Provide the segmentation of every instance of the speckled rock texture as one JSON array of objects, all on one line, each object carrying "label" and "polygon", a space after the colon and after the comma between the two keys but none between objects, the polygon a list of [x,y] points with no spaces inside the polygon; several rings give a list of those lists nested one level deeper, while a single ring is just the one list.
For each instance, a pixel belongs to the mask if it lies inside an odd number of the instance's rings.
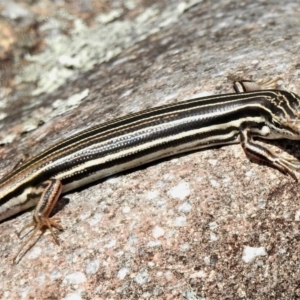
[{"label": "speckled rock texture", "polygon": [[[273,169],[250,162],[239,144],[202,151],[165,160],[116,176],[63,196],[55,210],[65,230],[59,234],[60,245],[55,244],[50,233],[46,231],[22,257],[17,265],[12,265],[12,260],[21,243],[15,232],[31,220],[31,210],[0,224],[0,299],[7,299],[232,299],[300,299],[300,187],[294,180]],[[0,0],[0,65],[1,71],[0,106],[0,177],[11,170],[24,154],[35,154],[57,141],[92,125],[147,108],[179,101],[197,96],[231,92],[232,81],[238,79],[262,79],[278,77],[281,87],[300,94],[300,9],[298,1],[238,1],[164,0],[98,1],[94,0],[54,1],[47,0],[23,1]],[[299,142],[280,141],[271,145],[277,153],[284,152],[300,158]]]}]

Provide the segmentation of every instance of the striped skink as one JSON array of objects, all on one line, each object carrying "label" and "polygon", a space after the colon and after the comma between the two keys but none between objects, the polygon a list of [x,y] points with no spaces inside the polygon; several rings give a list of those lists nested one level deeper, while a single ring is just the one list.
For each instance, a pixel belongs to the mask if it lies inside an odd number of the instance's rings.
[{"label": "striped skink", "polygon": [[46,228],[50,230],[54,240],[58,242],[52,228],[62,229],[57,217],[50,217],[51,211],[62,194],[103,178],[162,158],[185,152],[221,145],[240,143],[247,156],[276,168],[282,172],[290,175],[297,181],[295,171],[300,170],[300,164],[298,160],[279,157],[266,147],[256,142],[255,138],[268,139],[283,139],[300,140],[300,97],[293,93],[281,90],[271,89],[262,89],[252,81],[242,81],[234,83],[235,93],[211,96],[193,99],[150,109],[113,120],[85,130],[56,144],[37,155],[18,165],[0,181],[0,221],[8,218],[31,207],[35,206],[32,222],[24,227],[35,226],[30,236],[23,244],[14,258],[14,262],[22,249],[30,240],[37,231]]}]

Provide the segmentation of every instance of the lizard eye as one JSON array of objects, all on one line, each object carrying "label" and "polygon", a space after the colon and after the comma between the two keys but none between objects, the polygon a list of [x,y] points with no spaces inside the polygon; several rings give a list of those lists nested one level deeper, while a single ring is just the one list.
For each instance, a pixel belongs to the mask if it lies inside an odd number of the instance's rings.
[{"label": "lizard eye", "polygon": [[283,126],[282,122],[281,122],[278,120],[274,118],[272,119],[272,123],[276,128],[281,129],[283,129],[284,126]]}]

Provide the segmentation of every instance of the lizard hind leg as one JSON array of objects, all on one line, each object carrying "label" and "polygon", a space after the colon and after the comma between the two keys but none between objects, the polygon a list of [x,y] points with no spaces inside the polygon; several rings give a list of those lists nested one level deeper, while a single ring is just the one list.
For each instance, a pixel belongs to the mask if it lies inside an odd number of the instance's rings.
[{"label": "lizard hind leg", "polygon": [[60,181],[55,179],[50,179],[42,184],[44,188],[43,192],[37,206],[36,207],[33,214],[33,221],[27,224],[18,232],[18,236],[27,228],[33,226],[34,228],[28,239],[27,238],[24,242],[13,259],[13,263],[16,263],[16,259],[19,255],[24,247],[26,247],[38,231],[42,231],[42,235],[45,230],[43,229],[49,229],[54,240],[58,244],[60,244],[52,228],[53,227],[59,230],[63,229],[59,222],[59,218],[55,217],[49,218],[49,216],[52,210],[61,194],[62,189],[62,185]]},{"label": "lizard hind leg", "polygon": [[233,84],[233,88],[237,94],[238,93],[251,92],[262,90],[271,89],[276,89],[278,86],[278,81],[281,79],[277,77],[278,78],[276,78],[261,80],[257,82],[249,80],[247,80],[235,81]]}]

